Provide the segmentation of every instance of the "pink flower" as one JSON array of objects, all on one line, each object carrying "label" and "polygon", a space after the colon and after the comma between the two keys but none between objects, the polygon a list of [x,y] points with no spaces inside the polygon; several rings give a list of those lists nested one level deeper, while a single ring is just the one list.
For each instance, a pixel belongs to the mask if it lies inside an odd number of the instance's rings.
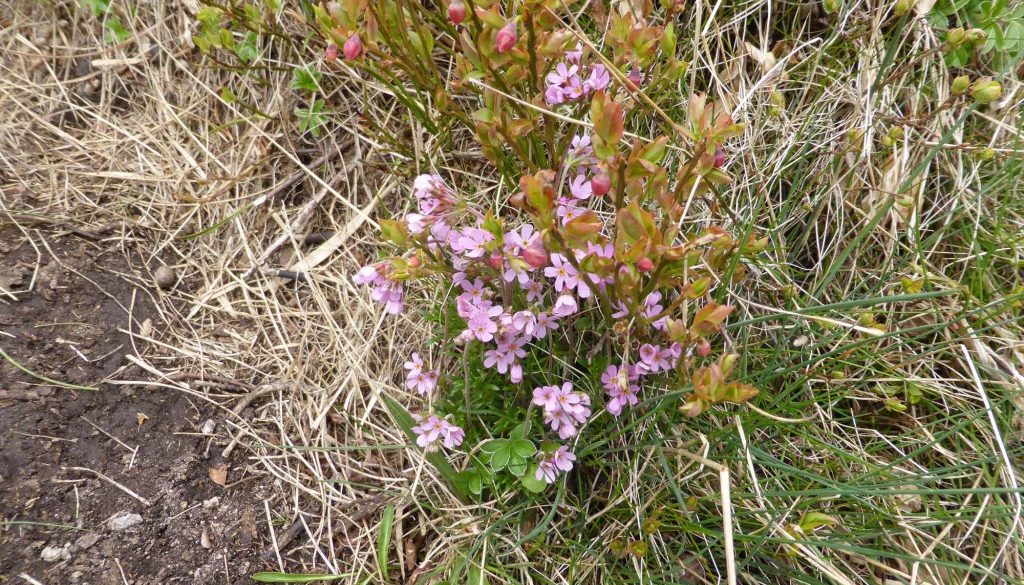
[{"label": "pink flower", "polygon": [[503,309],[501,306],[496,305],[486,308],[481,308],[469,317],[467,325],[467,329],[471,331],[473,336],[480,341],[485,342],[491,341],[498,329],[498,326],[494,319],[503,313]]},{"label": "pink flower", "polygon": [[578,64],[581,60],[583,51],[582,48],[582,44],[578,42],[573,50],[566,52],[566,59],[571,63]]},{"label": "pink flower", "polygon": [[406,380],[406,389],[413,390],[422,395],[429,394],[436,386],[439,375],[438,370],[433,370],[426,372],[419,372],[408,376]]},{"label": "pink flower", "polygon": [[347,60],[355,60],[363,53],[363,46],[360,38],[358,34],[352,34],[346,41],[343,46],[343,52]]},{"label": "pink flower", "polygon": [[639,377],[629,368],[609,365],[602,375],[601,380],[610,398],[606,404],[606,410],[615,417],[619,416],[624,406],[635,406],[638,402],[637,394],[639,390],[639,384],[631,383]]},{"label": "pink flower", "polygon": [[643,373],[652,372],[656,372],[655,365],[658,356],[659,348],[651,344],[643,344],[639,350],[639,355],[641,360],[637,368]]},{"label": "pink flower", "polygon": [[578,311],[578,305],[575,299],[569,294],[563,294],[558,297],[552,310],[553,315],[558,318],[562,318],[574,314]]},{"label": "pink flower", "polygon": [[545,91],[545,102],[549,105],[559,105],[565,102],[565,96],[561,87],[557,85],[548,85]]},{"label": "pink flower", "polygon": [[548,84],[560,86],[565,85],[572,77],[576,76],[578,69],[576,65],[569,66],[567,67],[565,63],[559,63],[554,71],[550,72],[545,78]]},{"label": "pink flower", "polygon": [[595,64],[589,68],[590,75],[586,81],[585,86],[587,93],[603,90],[610,84],[610,76],[603,64]]},{"label": "pink flower", "polygon": [[530,310],[523,310],[514,314],[512,320],[512,326],[517,332],[528,336],[532,336],[534,330],[537,322],[537,317]]},{"label": "pink flower", "polygon": [[485,367],[497,369],[499,373],[506,373],[513,361],[513,356],[507,351],[500,348],[494,349],[490,349],[485,352],[485,357],[483,362]]},{"label": "pink flower", "polygon": [[552,331],[559,328],[559,326],[549,314],[545,312],[541,312],[536,315],[536,321],[533,332],[533,337],[536,339],[542,339],[546,337],[548,331]]},{"label": "pink flower", "polygon": [[556,398],[557,386],[542,386],[534,389],[532,403],[535,405],[540,406],[548,410],[556,408],[558,403]]},{"label": "pink flower", "polygon": [[410,360],[404,363],[404,367],[407,371],[407,377],[413,375],[421,373],[423,370],[424,363],[417,352],[411,354]]},{"label": "pink flower", "polygon": [[549,387],[551,394],[535,390],[534,403],[538,404],[540,400],[544,400],[544,419],[551,429],[559,433],[560,438],[565,439],[576,435],[578,431],[577,426],[586,422],[591,414],[589,396],[572,390],[572,382],[565,382],[561,388],[556,387]]},{"label": "pink flower", "polygon": [[581,174],[576,176],[570,184],[570,192],[574,198],[584,200],[590,198],[593,193],[592,187],[590,181],[588,181],[585,175]]},{"label": "pink flower", "polygon": [[459,446],[463,441],[465,436],[464,432],[460,427],[451,424],[435,415],[431,415],[419,425],[413,427],[413,432],[417,435],[416,444],[429,451],[436,448],[436,443],[440,440],[444,446],[450,449]]},{"label": "pink flower", "polygon": [[486,286],[482,279],[478,277],[471,283],[467,280],[462,281],[461,287],[465,293],[471,299],[473,303],[479,303],[485,299]]},{"label": "pink flower", "polygon": [[377,281],[381,276],[376,265],[369,265],[361,268],[357,272],[353,277],[354,282],[359,285],[370,285]]},{"label": "pink flower", "polygon": [[576,459],[575,455],[565,446],[560,446],[556,451],[546,456],[539,462],[535,477],[540,481],[544,481],[549,484],[553,483],[559,474],[570,472],[573,468],[573,463]]},{"label": "pink flower", "polygon": [[556,291],[560,292],[567,288],[571,289],[576,286],[578,273],[565,256],[561,254],[556,253],[551,255],[551,266],[544,269],[544,275],[555,280],[555,287]]},{"label": "pink flower", "polygon": [[544,289],[543,283],[532,279],[530,279],[523,285],[523,289],[527,292],[526,299],[529,302],[534,302],[538,301],[543,297]]},{"label": "pink flower", "polygon": [[476,228],[465,228],[462,232],[457,235],[452,243],[453,250],[457,252],[461,252],[468,258],[480,258],[485,254],[486,250],[485,245],[495,238],[492,234],[482,229]]},{"label": "pink flower", "polygon": [[515,21],[510,21],[496,33],[495,40],[495,48],[500,53],[504,53],[512,49],[515,45],[517,41],[517,27]]}]

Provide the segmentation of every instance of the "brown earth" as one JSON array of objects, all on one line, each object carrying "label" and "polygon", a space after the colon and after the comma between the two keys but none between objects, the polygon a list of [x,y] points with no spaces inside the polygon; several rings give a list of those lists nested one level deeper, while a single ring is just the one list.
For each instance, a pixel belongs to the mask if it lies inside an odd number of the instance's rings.
[{"label": "brown earth", "polygon": [[[0,357],[0,583],[91,584],[248,583],[253,572],[270,568],[257,557],[268,527],[263,502],[271,491],[260,476],[248,474],[237,449],[228,463],[217,460],[225,439],[222,419],[215,408],[179,390],[148,384],[148,375],[127,357],[145,349],[122,331],[160,326],[148,291],[139,285],[155,286],[139,258],[127,258],[115,243],[89,234],[28,232],[0,223],[0,347],[10,358]],[[66,385],[95,386],[95,392],[44,382],[13,364]],[[226,487],[212,481],[209,469],[227,467]],[[110,525],[138,520],[129,514],[138,514],[142,521],[118,530]],[[207,420],[217,421],[213,434],[202,433]]]}]

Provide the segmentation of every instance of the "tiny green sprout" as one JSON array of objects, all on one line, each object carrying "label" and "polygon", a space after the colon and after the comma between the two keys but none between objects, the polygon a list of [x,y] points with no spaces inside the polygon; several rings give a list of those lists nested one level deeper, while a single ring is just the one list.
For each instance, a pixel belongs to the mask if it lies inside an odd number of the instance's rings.
[{"label": "tiny green sprout", "polygon": [[894,397],[887,397],[884,402],[885,409],[890,412],[901,413],[906,411],[908,407],[903,401],[898,398]]},{"label": "tiny green sprout", "polygon": [[981,105],[985,105],[997,100],[1001,97],[1002,91],[1001,85],[996,81],[989,78],[982,78],[975,81],[970,88],[971,94],[975,102]]},{"label": "tiny green sprout", "polygon": [[967,92],[970,86],[970,78],[964,74],[954,79],[951,85],[951,95],[956,96],[960,96]]},{"label": "tiny green sprout", "polygon": [[916,0],[897,0],[897,1],[894,7],[894,11],[895,15],[900,16],[906,13],[912,8],[916,5]]},{"label": "tiny green sprout", "polygon": [[921,292],[923,288],[923,280],[906,277],[901,278],[901,289],[907,294],[915,294]]},{"label": "tiny green sprout", "polygon": [[831,14],[835,13],[840,9],[842,5],[841,0],[823,0],[822,6],[826,13]]},{"label": "tiny green sprout", "polygon": [[995,156],[995,151],[991,148],[984,148],[977,152],[976,156],[979,161],[987,161],[992,160]]}]

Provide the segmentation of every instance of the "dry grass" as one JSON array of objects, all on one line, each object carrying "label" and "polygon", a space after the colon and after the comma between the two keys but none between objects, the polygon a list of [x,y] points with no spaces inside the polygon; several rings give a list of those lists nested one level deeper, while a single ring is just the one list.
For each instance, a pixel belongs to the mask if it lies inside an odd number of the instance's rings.
[{"label": "dry grass", "polygon": [[[772,235],[772,246],[748,283],[729,291],[742,310],[730,342],[749,349],[745,368],[767,396],[756,404],[785,423],[742,410],[706,418],[661,450],[615,448],[623,463],[610,480],[634,486],[610,502],[586,502],[585,526],[567,509],[550,525],[547,551],[517,545],[515,529],[490,530],[506,513],[498,500],[470,506],[459,503],[386,414],[382,397],[410,398],[394,384],[403,359],[428,337],[417,314],[387,320],[347,276],[373,252],[376,209],[402,210],[412,167],[437,167],[497,198],[502,188],[467,145],[439,154],[437,144],[375,83],[340,83],[325,99],[351,107],[332,114],[331,131],[317,140],[299,139],[292,113],[300,97],[287,90],[292,67],[317,59],[285,44],[266,44],[260,76],[241,77],[207,65],[189,44],[190,3],[140,2],[125,43],[104,42],[96,20],[67,1],[14,5],[12,24],[0,32],[0,167],[3,177],[0,211],[27,231],[50,225],[89,230],[117,226],[105,239],[146,253],[142,274],[170,264],[182,280],[172,292],[154,292],[162,325],[137,339],[137,363],[164,386],[224,406],[231,449],[242,451],[254,469],[280,481],[282,497],[267,512],[279,535],[295,523],[311,537],[273,555],[272,567],[353,575],[346,584],[376,579],[379,508],[396,506],[392,557],[403,580],[452,565],[469,552],[514,568],[494,582],[626,582],[643,564],[607,574],[607,541],[634,536],[652,508],[675,505],[675,486],[711,502],[678,522],[694,532],[685,554],[667,537],[653,536],[650,555],[689,571],[691,582],[715,582],[739,556],[741,581],[755,583],[782,574],[837,583],[969,583],[1023,578],[1019,479],[1012,458],[1020,456],[1018,416],[1023,336],[1008,295],[1018,275],[1022,208],[1013,177],[976,165],[971,152],[992,145],[1016,166],[1017,84],[1011,81],[998,108],[970,113],[972,124],[988,124],[990,143],[967,143],[951,110],[908,125],[914,137],[892,151],[876,152],[878,127],[929,109],[919,90],[926,85],[943,101],[950,90],[938,55],[902,69],[879,94],[872,86],[892,39],[879,36],[880,22],[848,21],[802,36],[785,59],[772,62],[745,46],[751,25],[766,18],[759,4],[700,6],[693,66],[750,127],[734,156],[738,180],[723,200],[736,231],[751,228]],[[228,377],[257,387],[255,415],[243,419],[224,386],[178,382],[180,372]],[[826,511],[839,521],[835,538],[795,541],[792,527],[809,511]],[[903,419],[880,409],[889,389],[913,386],[930,399]],[[365,119],[408,133],[404,157],[359,131]],[[924,25],[899,35],[898,54],[932,49],[940,40]],[[888,302],[871,300],[900,295],[900,277],[929,280],[935,295]],[[852,328],[864,310],[886,315],[888,334],[877,340]],[[721,554],[722,515],[734,519],[740,552]],[[718,509],[719,469],[725,469],[738,498]],[[780,89],[788,102],[779,116],[769,115],[771,89]],[[281,269],[309,275],[305,284],[276,276]],[[707,221],[711,208],[695,203],[693,222]],[[230,104],[218,96],[226,85],[242,100]],[[844,326],[825,328],[809,316],[825,316]],[[306,234],[331,233],[323,242],[304,243]],[[863,13],[882,15],[887,4],[871,5]],[[713,461],[688,459],[684,446]],[[356,79],[340,65],[336,78]],[[562,579],[545,576],[571,566]],[[849,131],[864,131],[851,146]]]}]

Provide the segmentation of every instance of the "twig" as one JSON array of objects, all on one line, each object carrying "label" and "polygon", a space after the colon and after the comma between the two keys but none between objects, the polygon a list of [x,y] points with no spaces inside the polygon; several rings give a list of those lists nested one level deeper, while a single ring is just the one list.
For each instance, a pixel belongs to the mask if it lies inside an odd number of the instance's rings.
[{"label": "twig", "polygon": [[90,469],[82,467],[69,467],[64,469],[72,471],[89,472],[110,483],[128,495],[134,498],[147,507],[151,507],[152,503],[125,486],[100,472]]},{"label": "twig", "polygon": [[[254,262],[252,266],[241,276],[242,280],[247,280],[259,270],[260,266],[301,230],[312,216],[314,212],[326,195],[335,190],[336,186],[348,178],[347,174],[339,174],[325,187],[318,192],[297,214],[290,225],[287,231],[276,238]],[[338,152],[347,151],[354,143],[354,138],[350,137],[340,145]],[[304,177],[304,172],[299,174]]]}]

